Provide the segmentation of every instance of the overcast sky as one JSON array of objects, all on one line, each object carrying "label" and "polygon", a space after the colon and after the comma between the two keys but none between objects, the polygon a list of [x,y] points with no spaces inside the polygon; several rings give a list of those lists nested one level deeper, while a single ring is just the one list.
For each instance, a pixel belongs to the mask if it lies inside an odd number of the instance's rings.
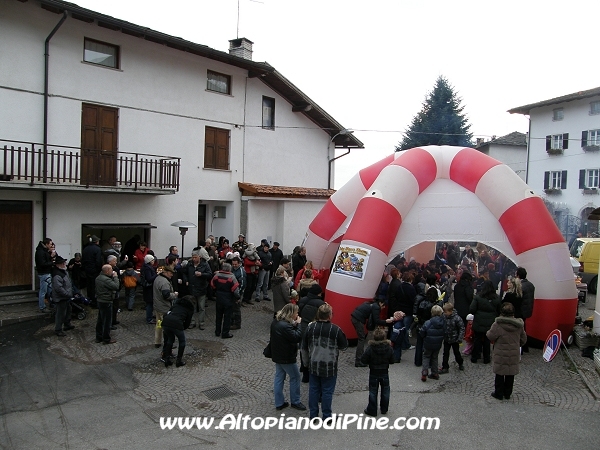
[{"label": "overcast sky", "polygon": [[239,35],[238,33],[238,0],[73,0],[78,5],[223,51],[228,51],[229,39],[245,37],[254,42],[253,60],[268,62],[344,126],[353,130],[366,147],[336,161],[336,188],[340,187],[359,170],[391,154],[439,75],[445,75],[461,98],[475,137],[502,136],[513,131],[528,132],[527,117],[506,113],[510,108],[600,86],[598,54],[598,23],[600,0],[571,0],[567,2],[528,0],[494,2],[458,0],[371,0],[367,1],[347,0],[239,0]]}]

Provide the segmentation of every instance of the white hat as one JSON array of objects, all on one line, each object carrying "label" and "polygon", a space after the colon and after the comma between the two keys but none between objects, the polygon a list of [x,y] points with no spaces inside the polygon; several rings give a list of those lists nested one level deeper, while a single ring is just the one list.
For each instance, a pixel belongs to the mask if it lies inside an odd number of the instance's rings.
[{"label": "white hat", "polygon": [[154,259],[155,259],[153,255],[147,254],[144,258],[144,262],[146,263],[150,263],[154,261]]},{"label": "white hat", "polygon": [[466,319],[467,321],[472,320],[474,320],[474,315],[472,314],[468,314],[466,317]]}]

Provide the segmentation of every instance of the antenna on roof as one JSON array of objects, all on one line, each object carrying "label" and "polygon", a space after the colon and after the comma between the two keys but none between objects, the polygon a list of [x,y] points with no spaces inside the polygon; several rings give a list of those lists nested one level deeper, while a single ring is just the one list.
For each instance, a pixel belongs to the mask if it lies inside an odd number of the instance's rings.
[{"label": "antenna on roof", "polygon": [[[239,29],[240,9],[240,0],[238,0],[237,3],[237,20],[236,39],[240,38],[239,37]],[[248,0],[255,3],[259,3],[264,4],[264,2],[263,1],[255,0]]]}]

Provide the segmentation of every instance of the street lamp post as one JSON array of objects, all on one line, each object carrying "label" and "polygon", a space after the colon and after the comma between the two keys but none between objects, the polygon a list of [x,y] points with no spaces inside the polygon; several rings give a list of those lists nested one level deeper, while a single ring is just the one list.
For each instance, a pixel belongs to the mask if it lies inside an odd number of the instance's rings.
[{"label": "street lamp post", "polygon": [[196,228],[196,225],[193,223],[185,221],[177,221],[179,222],[172,223],[171,226],[178,227],[182,238],[181,245],[181,257],[183,260],[184,254],[184,240],[186,233],[189,228]]}]

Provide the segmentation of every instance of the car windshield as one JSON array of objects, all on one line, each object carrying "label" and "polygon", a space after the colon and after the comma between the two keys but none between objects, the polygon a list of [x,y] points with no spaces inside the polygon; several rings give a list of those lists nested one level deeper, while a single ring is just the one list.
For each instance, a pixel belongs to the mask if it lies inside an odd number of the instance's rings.
[{"label": "car windshield", "polygon": [[576,239],[573,243],[570,249],[570,253],[572,257],[578,258],[582,255],[581,254],[583,247],[584,242],[578,239]]}]

